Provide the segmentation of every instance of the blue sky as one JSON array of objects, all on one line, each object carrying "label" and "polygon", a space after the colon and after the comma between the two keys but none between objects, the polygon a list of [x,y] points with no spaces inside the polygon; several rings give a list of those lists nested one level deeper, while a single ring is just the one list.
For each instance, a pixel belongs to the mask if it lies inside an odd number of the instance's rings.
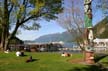
[{"label": "blue sky", "polygon": [[56,33],[60,33],[66,30],[64,29],[63,28],[59,26],[60,25],[56,23],[58,22],[52,21],[48,22],[44,20],[40,22],[41,28],[39,30],[35,31],[33,31],[21,30],[21,34],[17,35],[17,37],[18,37],[22,40],[33,40],[39,37],[40,36],[50,34]]},{"label": "blue sky", "polygon": [[[21,30],[21,34],[20,34],[16,36],[22,40],[33,40],[39,37],[40,36],[54,33],[60,33],[66,31],[66,30],[61,27],[57,22],[53,21],[48,22],[44,20],[40,21],[41,28],[39,30],[35,31],[33,31]],[[103,16],[104,17],[102,12],[99,10],[97,10],[93,16],[93,21],[92,22],[94,26],[97,22],[98,22],[102,20]],[[68,1],[66,0],[67,4],[68,6]]]}]

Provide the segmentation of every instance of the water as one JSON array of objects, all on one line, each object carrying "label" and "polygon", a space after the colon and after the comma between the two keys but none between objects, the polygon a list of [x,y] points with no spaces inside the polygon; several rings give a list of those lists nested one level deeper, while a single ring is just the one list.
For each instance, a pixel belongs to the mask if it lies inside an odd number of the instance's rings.
[{"label": "water", "polygon": [[78,47],[78,44],[74,42],[66,42],[61,46],[68,48]]}]

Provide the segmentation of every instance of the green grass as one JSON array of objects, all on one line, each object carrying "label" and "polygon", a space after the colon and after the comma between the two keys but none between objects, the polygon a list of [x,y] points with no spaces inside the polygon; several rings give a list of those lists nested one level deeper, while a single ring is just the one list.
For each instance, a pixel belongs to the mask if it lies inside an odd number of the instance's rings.
[{"label": "green grass", "polygon": [[[21,57],[16,57],[15,52],[10,52],[12,53],[7,54],[0,52],[0,71],[91,71],[87,69],[90,69],[90,66],[78,64],[73,64],[68,62],[67,60],[72,59],[81,58],[82,56],[82,54],[73,54],[73,56],[71,57],[62,57],[61,58],[60,53],[50,53],[46,52],[38,53],[24,53],[28,56]],[[33,59],[37,59],[35,61],[28,63],[24,62],[29,58],[30,55],[32,55]],[[96,70],[91,70],[94,71]],[[98,71],[97,69],[96,71]]]}]

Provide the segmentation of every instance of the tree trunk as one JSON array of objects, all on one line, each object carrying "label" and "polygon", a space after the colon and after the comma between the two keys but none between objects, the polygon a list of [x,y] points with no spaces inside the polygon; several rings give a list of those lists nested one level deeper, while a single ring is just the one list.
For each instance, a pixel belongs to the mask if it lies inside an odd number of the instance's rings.
[{"label": "tree trunk", "polygon": [[[8,35],[8,33],[7,33],[7,36],[5,36],[7,38],[5,39],[4,50],[6,50],[9,49],[9,43],[12,37],[14,37],[17,31],[19,26],[20,26],[19,24],[18,25],[17,24],[14,30],[12,33]],[[7,31],[8,32],[8,30]],[[6,35],[6,34],[5,35]]]},{"label": "tree trunk", "polygon": [[9,49],[8,48],[8,43],[9,39],[8,41],[9,31],[8,32],[9,28],[9,25],[6,25],[5,32],[5,36],[4,34],[5,39],[4,42],[5,40],[4,49],[5,50]]},{"label": "tree trunk", "polygon": [[3,17],[2,22],[3,20],[2,24],[2,28],[1,26],[2,30],[1,42],[0,45],[2,50],[5,50],[6,49],[8,34],[9,36],[9,18],[8,5],[8,1],[6,0],[4,0],[4,6]]},{"label": "tree trunk", "polygon": [[3,50],[4,50],[5,39],[4,34],[5,36],[5,28],[6,27],[2,26],[1,38],[0,49]]},{"label": "tree trunk", "polygon": [[8,45],[9,47],[9,40],[7,38],[5,41],[4,50],[8,50],[9,49]]},{"label": "tree trunk", "polygon": [[0,50],[3,50],[4,44],[3,40],[2,42],[1,40],[0,46]]},{"label": "tree trunk", "polygon": [[0,49],[3,50],[5,49],[5,44],[7,41],[6,40],[8,36],[8,28],[4,26],[3,28],[2,26],[2,31],[1,38]]},{"label": "tree trunk", "polygon": [[1,38],[0,49],[3,50],[5,49],[5,44],[7,41],[6,40],[9,34],[9,30],[8,32],[9,28],[9,19],[8,6],[8,1],[6,0],[4,0],[3,4],[4,3],[3,9],[4,7],[3,12],[3,16],[1,26]]}]

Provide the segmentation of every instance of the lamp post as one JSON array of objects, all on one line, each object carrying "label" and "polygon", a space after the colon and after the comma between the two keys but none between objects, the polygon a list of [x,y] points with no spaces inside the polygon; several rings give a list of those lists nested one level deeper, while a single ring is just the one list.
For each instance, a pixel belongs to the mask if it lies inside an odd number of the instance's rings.
[{"label": "lamp post", "polygon": [[85,26],[85,38],[86,36],[85,43],[85,62],[88,64],[93,64],[94,62],[94,57],[93,44],[93,37],[94,39],[93,34],[92,20],[92,10],[91,6],[92,0],[84,0],[84,10],[85,16],[84,14]]}]

